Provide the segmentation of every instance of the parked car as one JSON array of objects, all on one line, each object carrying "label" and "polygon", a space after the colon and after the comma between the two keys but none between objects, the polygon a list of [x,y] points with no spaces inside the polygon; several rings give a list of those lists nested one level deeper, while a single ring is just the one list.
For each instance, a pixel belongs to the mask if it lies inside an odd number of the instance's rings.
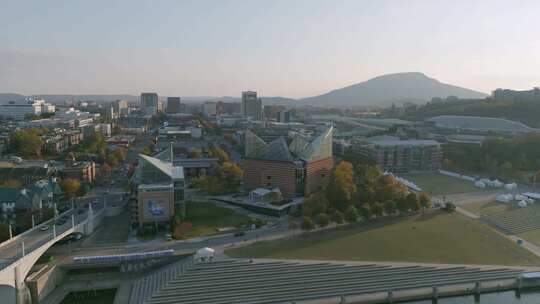
[{"label": "parked car", "polygon": [[172,235],[173,234],[168,233],[164,235],[166,236],[165,237],[166,241],[171,241],[173,240]]}]

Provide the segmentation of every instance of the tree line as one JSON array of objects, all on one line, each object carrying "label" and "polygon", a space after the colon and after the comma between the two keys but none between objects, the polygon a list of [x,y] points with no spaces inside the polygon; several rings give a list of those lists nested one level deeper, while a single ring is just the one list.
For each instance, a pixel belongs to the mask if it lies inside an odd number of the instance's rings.
[{"label": "tree line", "polygon": [[526,135],[509,139],[491,139],[486,141],[481,145],[447,144],[443,146],[444,158],[443,163],[443,167],[448,170],[456,171],[466,173],[481,173],[507,180],[513,180],[525,182],[529,181],[531,173],[537,172],[540,168],[540,134],[533,133]]},{"label": "tree line", "polygon": [[369,221],[380,217],[413,214],[431,207],[430,198],[426,193],[417,194],[409,190],[392,176],[383,174],[378,167],[369,165],[361,165],[353,166],[350,162],[342,161],[334,168],[329,183],[325,190],[313,194],[306,198],[300,206],[297,215],[302,216],[301,229],[310,230],[317,226],[324,227],[333,222],[339,224],[346,222],[352,223],[360,220]]}]

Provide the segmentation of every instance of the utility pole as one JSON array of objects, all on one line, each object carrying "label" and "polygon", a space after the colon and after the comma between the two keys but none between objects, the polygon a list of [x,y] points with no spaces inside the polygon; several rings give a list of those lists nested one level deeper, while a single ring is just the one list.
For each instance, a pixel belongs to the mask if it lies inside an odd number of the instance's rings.
[{"label": "utility pole", "polygon": [[24,257],[26,254],[25,249],[25,245],[23,240],[22,245],[22,256]]},{"label": "utility pole", "polygon": [[32,228],[36,227],[35,226],[35,220],[34,215],[33,213],[31,217],[32,221]]},{"label": "utility pole", "polygon": [[14,238],[13,237],[13,231],[12,230],[11,223],[9,223],[8,228],[9,226],[9,231],[10,239]]}]

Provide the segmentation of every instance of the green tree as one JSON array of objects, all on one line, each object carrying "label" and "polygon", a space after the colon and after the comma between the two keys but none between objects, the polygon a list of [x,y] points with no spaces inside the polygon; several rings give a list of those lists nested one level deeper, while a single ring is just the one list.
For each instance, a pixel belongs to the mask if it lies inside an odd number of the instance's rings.
[{"label": "green tree", "polygon": [[349,206],[345,213],[345,220],[350,223],[353,223],[357,221],[358,219],[358,212],[357,210],[353,205]]},{"label": "green tree", "polygon": [[41,138],[41,131],[34,129],[20,129],[13,132],[9,135],[9,147],[11,151],[19,155],[26,157],[40,157],[41,155],[42,148],[44,144],[43,140]]},{"label": "green tree", "polygon": [[315,220],[317,224],[321,227],[324,227],[328,226],[330,221],[328,215],[325,213],[320,213],[316,216]]},{"label": "green tree", "polygon": [[8,239],[9,239],[10,234],[9,233],[9,228],[7,224],[1,223],[0,224],[0,242],[2,242]]},{"label": "green tree", "polygon": [[366,220],[370,220],[372,216],[373,213],[368,203],[364,203],[358,208],[358,212],[360,216]]},{"label": "green tree", "polygon": [[302,203],[302,214],[307,217],[313,217],[318,214],[322,213],[326,213],[328,208],[330,204],[327,198],[323,194],[319,193],[315,193],[306,198]]},{"label": "green tree", "polygon": [[374,215],[378,217],[382,216],[384,212],[384,208],[383,204],[379,203],[380,202],[376,202],[371,205],[371,210]]},{"label": "green tree", "polygon": [[142,149],[140,153],[144,155],[151,156],[152,154],[153,153],[151,148],[147,146],[143,148]]},{"label": "green tree", "polygon": [[308,217],[304,217],[301,224],[301,229],[305,231],[309,231],[314,229],[315,227],[315,226],[312,220]]},{"label": "green tree", "polygon": [[344,214],[341,212],[337,210],[332,214],[331,220],[336,223],[338,224],[342,224],[344,221]]},{"label": "green tree", "polygon": [[409,206],[407,201],[405,197],[401,197],[396,200],[396,207],[400,214],[403,214],[408,212],[410,207]]},{"label": "green tree", "polygon": [[397,208],[396,205],[396,204],[393,200],[389,200],[384,203],[384,211],[387,215],[391,215],[395,213]]}]

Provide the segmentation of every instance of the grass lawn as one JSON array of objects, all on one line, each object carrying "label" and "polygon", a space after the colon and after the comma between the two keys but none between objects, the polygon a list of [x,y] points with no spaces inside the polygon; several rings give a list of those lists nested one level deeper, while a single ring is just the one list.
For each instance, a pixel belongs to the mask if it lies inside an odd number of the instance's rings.
[{"label": "grass lawn", "polygon": [[484,189],[476,188],[472,182],[451,177],[447,176],[437,173],[415,173],[413,174],[404,175],[403,177],[417,184],[424,191],[432,195],[440,195],[461,193],[485,191]]},{"label": "grass lawn", "polygon": [[235,214],[233,210],[227,208],[216,206],[215,204],[208,202],[194,202],[190,201],[186,203],[186,210],[187,220],[193,225],[192,230],[184,235],[185,238],[189,238],[209,235],[218,234],[218,228],[232,227],[236,227],[249,221],[250,217],[243,215]]},{"label": "grass lawn", "polygon": [[507,211],[513,210],[517,208],[516,203],[512,202],[513,203],[501,203],[494,201],[480,201],[478,202],[469,203],[461,205],[462,208],[468,211],[478,215],[491,215]]},{"label": "grass lawn", "polygon": [[519,237],[524,239],[538,246],[540,246],[540,229],[535,229],[537,230],[532,230],[518,235]]},{"label": "grass lawn", "polygon": [[456,213],[451,214],[441,213],[433,213],[415,217],[365,225],[360,225],[336,231],[321,232],[286,240],[281,240],[262,242],[249,246],[225,251],[229,256],[238,257],[294,259],[379,261],[421,262],[436,263],[468,264],[527,265],[540,265],[540,259],[487,227],[478,221],[466,218]]}]

